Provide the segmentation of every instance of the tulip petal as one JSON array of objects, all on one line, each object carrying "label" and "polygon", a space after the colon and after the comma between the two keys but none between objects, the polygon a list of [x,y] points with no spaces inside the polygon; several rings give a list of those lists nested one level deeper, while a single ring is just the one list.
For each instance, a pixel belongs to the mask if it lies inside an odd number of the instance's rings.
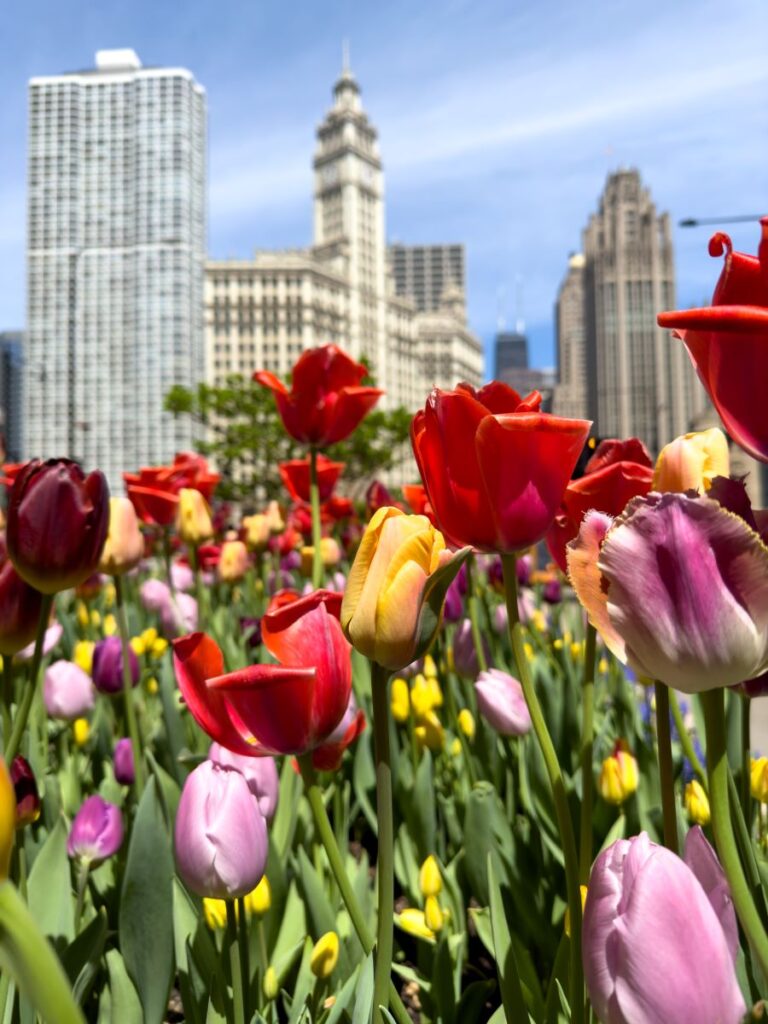
[{"label": "tulip petal", "polygon": [[695,825],[687,833],[684,846],[684,861],[695,875],[707,896],[721,924],[732,958],[735,963],[739,950],[739,941],[737,920],[728,882],[723,869],[714,850],[706,838],[700,825]]},{"label": "tulip petal", "polygon": [[598,631],[611,652],[622,662],[627,662],[624,641],[612,624],[608,612],[607,600],[598,563],[600,548],[613,522],[613,518],[605,513],[591,511],[586,514],[576,538],[567,545],[567,563],[569,580],[581,604],[587,612],[590,622]]},{"label": "tulip petal", "polygon": [[634,499],[607,535],[601,549],[598,566],[606,582],[608,612],[612,624],[625,640],[627,660],[637,671],[689,693],[735,684],[760,675],[768,666],[768,548],[745,522],[708,498],[669,494]]}]

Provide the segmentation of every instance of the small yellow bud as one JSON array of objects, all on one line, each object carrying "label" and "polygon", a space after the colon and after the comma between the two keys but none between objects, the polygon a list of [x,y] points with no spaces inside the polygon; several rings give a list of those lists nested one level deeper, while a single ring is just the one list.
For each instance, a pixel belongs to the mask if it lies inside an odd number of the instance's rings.
[{"label": "small yellow bud", "polygon": [[570,630],[566,630],[563,635],[563,640],[564,644],[569,645],[573,642],[573,636]]},{"label": "small yellow bud", "polygon": [[208,898],[203,898],[203,909],[206,922],[208,926],[211,930],[222,929],[226,926],[227,920],[226,903],[224,899]]},{"label": "small yellow bud", "polygon": [[422,747],[426,747],[433,751],[438,751],[444,746],[445,738],[444,730],[442,724],[434,711],[429,711],[427,714],[419,718],[419,723],[414,729],[414,734],[417,740]]},{"label": "small yellow bud", "polygon": [[90,622],[90,615],[86,604],[82,601],[78,601],[76,607],[76,615],[78,624],[83,628],[89,627]]},{"label": "small yellow bud", "polygon": [[433,855],[429,855],[421,866],[419,873],[419,885],[421,893],[424,897],[435,896],[439,895],[443,887],[442,878],[437,860]]},{"label": "small yellow bud", "polygon": [[751,789],[752,797],[761,803],[768,803],[768,757],[761,757],[751,759],[750,777]]},{"label": "small yellow bud", "polygon": [[141,637],[142,640],[146,649],[149,649],[158,637],[158,630],[154,627],[149,627],[142,632]]},{"label": "small yellow bud", "polygon": [[694,779],[686,784],[684,792],[684,802],[687,812],[694,823],[703,826],[707,825],[710,821],[711,816],[709,800],[705,791],[698,780]]},{"label": "small yellow bud", "polygon": [[436,680],[431,680],[432,686],[423,675],[416,675],[410,694],[410,699],[413,710],[417,718],[425,717],[436,707],[442,705],[442,694]]},{"label": "small yellow bud", "polygon": [[149,677],[146,682],[146,688],[147,692],[151,695],[156,695],[159,690],[159,685],[157,679],[154,677]]},{"label": "small yellow bud", "polygon": [[264,916],[269,910],[271,906],[271,888],[266,875],[264,875],[255,888],[245,896],[244,901],[247,912],[251,913],[258,917]]},{"label": "small yellow bud", "polygon": [[395,923],[404,931],[418,938],[434,941],[435,934],[426,922],[424,912],[416,908],[406,908],[399,913],[395,918]]},{"label": "small yellow bud", "polygon": [[98,610],[94,609],[90,614],[90,622],[93,627],[98,628],[101,624],[101,616]]},{"label": "small yellow bud", "polygon": [[533,646],[529,642],[525,642],[523,646],[526,657],[528,661],[533,661],[535,656],[535,652]]},{"label": "small yellow bud", "polygon": [[164,637],[159,637],[151,644],[151,653],[152,657],[158,659],[163,655],[168,648],[168,642]]},{"label": "small yellow bud", "polygon": [[73,660],[85,673],[91,674],[92,668],[93,652],[96,644],[92,641],[82,640],[75,644],[73,652]]},{"label": "small yellow bud", "polygon": [[11,856],[16,830],[16,800],[14,788],[8,769],[4,760],[0,756],[0,881],[5,881],[9,873]]},{"label": "small yellow bud", "polygon": [[578,659],[582,656],[583,646],[581,642],[572,642],[570,646],[570,651],[571,655],[574,659]]},{"label": "small yellow bud", "polygon": [[628,749],[626,743],[622,740],[618,740],[615,746],[613,754],[604,760],[598,778],[598,790],[603,799],[612,804],[619,805],[637,790],[639,778],[637,762]]},{"label": "small yellow bud", "polygon": [[545,632],[547,628],[547,621],[544,612],[540,609],[535,609],[531,617],[531,623],[536,630],[540,632]]},{"label": "small yellow bud", "polygon": [[454,757],[459,757],[462,753],[462,747],[461,742],[458,738],[454,738],[451,744],[450,749],[450,754]]},{"label": "small yellow bud", "polygon": [[410,713],[410,705],[409,686],[405,679],[398,677],[392,681],[390,706],[392,715],[395,721],[402,723],[407,721]]},{"label": "small yellow bud", "polygon": [[210,509],[204,497],[199,491],[189,488],[182,488],[179,493],[179,501],[177,517],[177,529],[184,542],[193,546],[197,546],[213,536],[213,528]]},{"label": "small yellow bud", "polygon": [[432,678],[437,678],[438,674],[437,668],[433,658],[430,654],[426,654],[423,660],[423,671],[427,679]]},{"label": "small yellow bud", "polygon": [[609,669],[609,664],[607,658],[601,658],[598,663],[598,672],[601,674],[606,674]]},{"label": "small yellow bud", "polygon": [[104,604],[107,609],[113,608],[116,600],[116,590],[114,584],[110,582],[105,587],[103,591],[104,599]]},{"label": "small yellow bud", "polygon": [[83,718],[78,718],[73,723],[73,733],[75,742],[77,746],[82,747],[87,743],[90,732],[90,727],[87,719]]},{"label": "small yellow bud", "polygon": [[[571,933],[570,908],[566,907],[564,919],[564,929],[566,934],[570,939]],[[581,908],[583,913],[586,901],[588,889],[586,885],[580,885]]]},{"label": "small yellow bud", "polygon": [[103,632],[105,636],[113,636],[117,631],[117,625],[115,616],[109,612],[104,618],[103,623]]},{"label": "small yellow bud", "polygon": [[474,739],[476,729],[474,717],[469,709],[465,708],[458,713],[457,719],[459,727],[464,735],[468,738],[470,742]]},{"label": "small yellow bud", "polygon": [[263,991],[265,999],[269,1002],[277,998],[279,991],[279,980],[274,967],[270,965],[265,972],[263,982]]},{"label": "small yellow bud", "polygon": [[339,956],[339,938],[336,932],[328,931],[315,944],[310,957],[310,967],[313,974],[318,978],[327,979],[336,967]]},{"label": "small yellow bud", "polygon": [[425,903],[425,923],[429,929],[435,933],[439,932],[442,928],[444,923],[444,916],[436,896],[427,896]]},{"label": "small yellow bud", "polygon": [[564,646],[562,638],[556,638],[553,642],[553,648],[558,651],[562,650]]},{"label": "small yellow bud", "polygon": [[137,657],[141,657],[145,652],[145,645],[141,636],[131,637],[129,643],[131,648]]}]

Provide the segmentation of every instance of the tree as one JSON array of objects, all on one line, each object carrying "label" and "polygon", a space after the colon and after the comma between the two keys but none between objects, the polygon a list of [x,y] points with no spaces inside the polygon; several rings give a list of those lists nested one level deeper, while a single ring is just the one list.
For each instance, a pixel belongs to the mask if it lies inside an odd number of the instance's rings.
[{"label": "tree", "polygon": [[[244,504],[256,504],[268,499],[285,497],[278,470],[278,463],[307,455],[306,450],[286,433],[271,394],[251,379],[240,375],[230,375],[223,386],[213,387],[203,383],[192,390],[176,384],[166,396],[164,408],[174,416],[190,416],[201,428],[201,439],[197,444],[198,450],[212,459],[223,477],[216,494],[223,499]],[[409,455],[407,445],[411,416],[403,407],[389,412],[374,409],[348,439],[329,448],[325,454],[346,464],[343,480],[349,493],[360,498],[370,480],[395,467]]]}]

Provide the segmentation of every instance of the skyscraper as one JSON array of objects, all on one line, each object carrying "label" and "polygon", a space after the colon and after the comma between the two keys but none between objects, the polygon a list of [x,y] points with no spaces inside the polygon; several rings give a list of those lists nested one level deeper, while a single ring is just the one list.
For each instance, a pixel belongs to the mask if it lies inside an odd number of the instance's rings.
[{"label": "skyscraper", "polygon": [[173,384],[193,385],[203,377],[203,277],[206,241],[205,200],[206,134],[205,93],[187,69],[143,67],[133,50],[98,51],[94,69],[31,79],[29,91],[28,240],[27,255],[28,295],[25,371],[25,451],[28,456],[68,455],[105,471],[113,488],[120,485],[120,471],[166,460],[193,441],[188,417],[173,418],[161,412],[165,395]]},{"label": "skyscraper", "polygon": [[0,332],[0,430],[5,459],[11,462],[17,462],[22,458],[23,438],[22,391],[23,363],[23,333],[19,331]]},{"label": "skyscraper", "polygon": [[466,291],[465,270],[465,250],[463,244],[409,245],[395,243],[388,246],[387,254],[395,285],[397,295],[410,299],[420,312],[434,312],[440,310],[445,292],[457,287],[464,295]]},{"label": "skyscraper", "polygon": [[520,331],[511,332],[506,331],[500,331],[495,335],[494,350],[495,360],[494,379],[505,380],[510,370],[528,369],[528,345],[526,335]]},{"label": "skyscraper", "polygon": [[580,252],[569,257],[568,271],[559,291],[556,304],[556,330],[558,382],[555,388],[554,404],[557,414],[571,418],[584,418],[587,414],[586,326],[585,317],[585,288],[584,281],[585,259]]},{"label": "skyscraper", "polygon": [[[597,212],[591,216],[583,235],[584,264],[571,265],[560,294],[558,306],[560,372],[566,374],[574,403],[580,401],[582,387],[586,393],[586,415],[594,421],[594,432],[601,437],[640,437],[653,453],[688,428],[700,404],[701,391],[682,346],[656,324],[657,312],[675,307],[674,257],[668,213],[658,215],[648,190],[642,186],[638,170],[621,170],[609,176]],[[578,322],[580,280],[583,288],[584,359],[579,351]],[[555,409],[565,413],[557,395]]]}]

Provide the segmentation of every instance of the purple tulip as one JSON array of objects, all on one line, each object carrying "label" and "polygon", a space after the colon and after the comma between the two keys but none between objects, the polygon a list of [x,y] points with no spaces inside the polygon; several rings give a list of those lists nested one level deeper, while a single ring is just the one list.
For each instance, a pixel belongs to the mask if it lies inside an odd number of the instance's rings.
[{"label": "purple tulip", "polygon": [[533,560],[531,555],[522,555],[516,561],[516,566],[518,586],[528,586],[533,566]]},{"label": "purple tulip", "polygon": [[116,744],[114,749],[113,762],[114,772],[116,780],[120,783],[128,786],[132,785],[135,779],[135,772],[132,745],[130,738],[121,738]]},{"label": "purple tulip", "polygon": [[561,602],[562,598],[562,590],[560,580],[555,577],[545,583],[542,592],[543,600],[549,604],[557,604]]},{"label": "purple tulip", "polygon": [[[453,659],[456,672],[466,678],[475,678],[479,671],[479,666],[472,633],[471,621],[466,617],[456,629],[453,641]],[[490,647],[486,639],[482,636],[481,640],[487,664],[491,661],[491,652]]]},{"label": "purple tulip", "polygon": [[262,641],[261,626],[261,618],[253,616],[242,616],[239,620],[240,629],[243,634],[248,634],[245,642],[248,649],[255,649],[260,647]]},{"label": "purple tulip", "polygon": [[43,688],[44,703],[48,715],[53,718],[72,720],[82,717],[94,707],[95,692],[90,676],[74,663],[66,660],[58,660],[50,665],[45,672]]},{"label": "purple tulip", "polygon": [[474,684],[478,707],[482,715],[495,731],[504,736],[521,736],[530,731],[532,723],[520,682],[510,675],[500,670],[492,668],[480,674]]},{"label": "purple tulip", "polygon": [[183,592],[190,591],[194,588],[195,584],[194,574],[190,566],[182,563],[174,562],[171,567],[171,577],[173,584],[175,590]]},{"label": "purple tulip", "polygon": [[104,800],[97,793],[85,800],[74,819],[70,831],[67,844],[68,855],[72,858],[78,858],[95,866],[111,856],[119,849],[123,838],[123,824],[120,809],[115,805]]},{"label": "purple tulip", "polygon": [[159,612],[164,605],[170,600],[170,591],[166,583],[158,579],[150,579],[142,583],[140,589],[140,600],[147,611],[154,612]]},{"label": "purple tulip", "polygon": [[[97,643],[93,651],[92,674],[94,684],[100,692],[112,694],[122,691],[123,685],[123,657],[122,642],[119,636],[108,636]],[[132,684],[134,686],[138,683],[140,672],[138,658],[129,646],[128,651],[128,659]]]},{"label": "purple tulip", "polygon": [[269,821],[275,813],[279,791],[279,781],[275,760],[272,756],[258,757],[250,757],[233,752],[215,742],[209,748],[208,759],[216,764],[239,771],[244,777],[252,794],[256,799],[263,817]]},{"label": "purple tulip", "polygon": [[296,550],[292,550],[282,557],[280,563],[280,567],[283,572],[287,574],[298,569],[301,565],[301,554]]},{"label": "purple tulip", "polygon": [[707,840],[701,827],[695,824],[687,833],[684,846],[684,861],[693,872],[703,889],[719,920],[734,962],[738,954],[739,942],[737,921],[729,886],[723,869],[713,848]]},{"label": "purple tulip", "polygon": [[181,634],[195,631],[198,620],[198,612],[197,601],[192,595],[178,592],[173,597],[169,596],[167,601],[159,610],[159,618],[162,631],[165,636],[174,638]]},{"label": "purple tulip", "polygon": [[588,992],[597,1015],[604,1024],[635,1024],[640,1021],[664,1024],[687,1024],[696,1020],[738,1024],[747,1010],[738,985],[732,955],[718,916],[693,871],[678,856],[652,842],[645,833],[628,840],[618,840],[597,857],[590,878],[583,922],[583,961]]},{"label": "purple tulip", "polygon": [[188,777],[183,788],[177,812],[174,841],[177,867],[180,877],[191,890],[201,897],[232,898],[248,894],[258,883],[266,869],[268,842],[265,820],[244,776],[237,770],[216,764],[209,760],[199,765]]},{"label": "purple tulip", "polygon": [[444,619],[448,622],[456,622],[461,619],[463,611],[463,606],[461,590],[456,577],[450,584],[446,593],[444,608]]}]

